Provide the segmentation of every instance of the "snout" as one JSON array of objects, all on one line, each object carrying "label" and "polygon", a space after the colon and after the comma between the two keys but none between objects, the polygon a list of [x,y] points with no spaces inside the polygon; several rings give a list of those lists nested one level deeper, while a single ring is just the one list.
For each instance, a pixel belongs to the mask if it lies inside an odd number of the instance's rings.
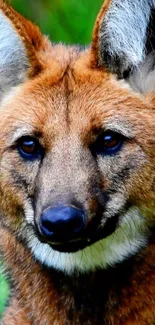
[{"label": "snout", "polygon": [[51,206],[44,210],[40,218],[39,224],[36,223],[36,231],[38,238],[41,242],[49,245],[55,250],[61,252],[66,252],[70,253],[79,251],[112,234],[115,230],[117,226],[119,215],[116,215],[106,220],[104,226],[101,227],[100,221],[103,220],[102,215],[102,209],[98,215],[94,214],[94,216],[92,219],[88,218],[88,212],[75,206],[69,205],[64,206],[60,206],[52,207]]},{"label": "snout", "polygon": [[85,227],[86,219],[84,210],[78,208],[73,206],[60,206],[56,207],[50,207],[44,211],[41,217],[40,222],[40,231],[44,238],[47,242],[59,242],[68,241],[78,237]]}]

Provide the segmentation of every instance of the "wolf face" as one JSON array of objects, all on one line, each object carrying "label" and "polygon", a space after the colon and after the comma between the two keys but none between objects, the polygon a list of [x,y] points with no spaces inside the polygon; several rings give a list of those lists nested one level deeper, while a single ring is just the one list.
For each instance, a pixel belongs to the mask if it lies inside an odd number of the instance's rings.
[{"label": "wolf face", "polygon": [[[23,243],[39,262],[70,274],[74,272],[87,272],[118,263],[134,254],[146,244],[153,218],[155,197],[154,190],[155,173],[154,169],[155,159],[154,149],[155,143],[155,121],[154,98],[152,94],[141,95],[133,90],[125,80],[118,80],[116,76],[106,70],[98,57],[99,45],[95,36],[97,32],[98,19],[95,26],[92,47],[82,51],[75,47],[53,46],[46,38],[42,36],[37,28],[24,20],[20,20],[21,25],[26,26],[21,39],[21,31],[17,30],[15,23],[14,30],[3,5],[1,10],[3,23],[10,34],[11,40],[15,47],[15,55],[20,47],[23,57],[20,68],[16,68],[17,83],[13,79],[3,87],[1,98],[0,123],[0,198],[1,224],[9,230],[17,240]],[[130,84],[136,80],[135,72],[130,77]],[[9,67],[10,74],[13,66],[6,61],[3,65]],[[18,15],[9,7],[10,11],[18,21]],[[5,51],[9,46],[2,43]],[[26,34],[31,35],[27,41]],[[14,41],[14,32],[16,36]]]}]

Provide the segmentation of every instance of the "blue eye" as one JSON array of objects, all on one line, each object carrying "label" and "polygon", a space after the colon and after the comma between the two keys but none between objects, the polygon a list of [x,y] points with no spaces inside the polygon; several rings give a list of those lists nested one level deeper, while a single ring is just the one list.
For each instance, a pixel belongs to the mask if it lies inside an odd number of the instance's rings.
[{"label": "blue eye", "polygon": [[112,131],[105,131],[107,132],[103,132],[91,146],[91,150],[93,155],[112,155],[118,152],[121,148],[124,141],[124,139],[123,135],[117,133]]},{"label": "blue eye", "polygon": [[42,148],[37,139],[34,138],[29,136],[26,136],[19,139],[18,144],[18,150],[20,154],[24,159],[29,160],[34,160],[39,158],[42,157]]}]

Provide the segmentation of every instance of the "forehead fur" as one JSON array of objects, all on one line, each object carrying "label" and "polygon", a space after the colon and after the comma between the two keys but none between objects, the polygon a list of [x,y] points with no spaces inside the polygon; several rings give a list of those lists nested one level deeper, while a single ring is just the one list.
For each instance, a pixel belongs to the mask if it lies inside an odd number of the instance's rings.
[{"label": "forehead fur", "polygon": [[1,123],[7,119],[7,130],[9,130],[9,124],[14,129],[31,127],[32,131],[41,132],[49,132],[57,134],[67,132],[68,127],[75,131],[76,130],[87,133],[91,128],[101,128],[107,119],[110,124],[113,117],[120,119],[120,123],[123,127],[123,114],[127,117],[130,113],[130,120],[135,122],[135,114],[139,114],[139,118],[148,110],[152,108],[147,99],[144,100],[143,97],[134,93],[124,81],[118,81],[110,74],[103,69],[99,69],[91,67],[91,54],[89,48],[80,52],[78,48],[74,47],[66,47],[62,45],[57,45],[52,48],[48,48],[48,56],[46,52],[42,55],[47,56],[47,67],[35,78],[26,82],[16,88],[4,99],[1,110]]}]

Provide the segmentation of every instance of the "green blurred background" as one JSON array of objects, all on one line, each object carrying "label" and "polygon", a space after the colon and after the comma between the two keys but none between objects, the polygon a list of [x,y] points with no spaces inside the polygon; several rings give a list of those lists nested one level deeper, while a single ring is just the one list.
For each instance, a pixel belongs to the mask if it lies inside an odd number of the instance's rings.
[{"label": "green blurred background", "polygon": [[[51,40],[54,42],[63,42],[67,44],[89,44],[91,40],[92,31],[95,19],[98,12],[104,0],[36,0],[10,0],[10,2],[16,10],[20,12],[26,17],[32,20],[39,25],[43,33],[50,36]],[[0,316],[2,312],[8,296],[9,291],[8,284],[4,275],[3,275],[1,262],[0,265]]]},{"label": "green blurred background", "polygon": [[73,43],[86,44],[90,43],[92,30],[96,16],[103,1],[104,0],[39,0],[10,0],[10,2],[14,7],[16,9],[22,13],[27,17],[32,20],[40,26],[42,31],[46,34],[50,35],[52,41],[57,42],[62,41],[66,43]]}]

